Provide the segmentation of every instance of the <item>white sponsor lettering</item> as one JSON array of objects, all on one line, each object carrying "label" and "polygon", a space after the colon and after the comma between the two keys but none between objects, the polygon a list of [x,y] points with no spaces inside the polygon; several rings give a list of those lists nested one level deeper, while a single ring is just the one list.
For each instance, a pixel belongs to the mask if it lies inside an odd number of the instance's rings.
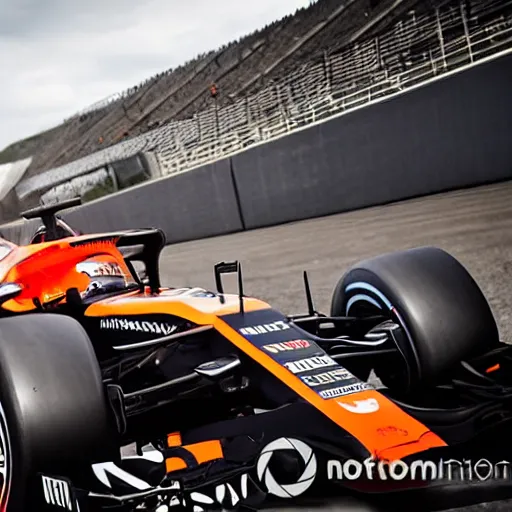
[{"label": "white sponsor lettering", "polygon": [[338,369],[316,375],[306,376],[300,378],[307,384],[311,386],[318,386],[337,382],[352,379],[355,377],[344,368]]},{"label": "white sponsor lettering", "polygon": [[355,383],[357,384],[346,385],[346,386],[320,391],[319,393],[321,397],[325,399],[334,398],[371,389],[375,389],[372,386],[366,383]]},{"label": "white sponsor lettering", "polygon": [[71,490],[69,484],[65,481],[45,476],[42,476],[42,480],[44,496],[47,504],[50,505],[72,511],[73,509],[71,494]]},{"label": "white sponsor lettering", "polygon": [[151,487],[148,483],[142,480],[120,468],[113,462],[108,462],[104,463],[92,464],[92,469],[98,480],[111,489],[112,485],[109,479],[109,475],[113,476],[134,488],[138,490],[143,491],[150,489]]},{"label": "white sponsor lettering", "polygon": [[244,474],[241,476],[240,487],[240,495],[236,491],[231,483],[220,484],[215,487],[215,498],[199,492],[192,492],[190,495],[190,500],[194,503],[193,512],[204,512],[213,508],[203,508],[203,505],[213,505],[217,504],[223,507],[223,509],[227,508],[230,510],[234,507],[241,501],[246,499],[248,495],[248,474]]},{"label": "white sponsor lettering", "polygon": [[168,324],[164,322],[153,322],[113,318],[115,319],[100,319],[100,329],[113,330],[126,331],[143,332],[157,334],[168,335],[177,330],[177,326]]},{"label": "white sponsor lettering", "polygon": [[497,463],[493,463],[486,459],[480,459],[475,463],[471,460],[441,459],[435,462],[431,461],[417,460],[408,464],[401,460],[396,460],[389,463],[385,461],[377,461],[367,457],[363,462],[352,459],[348,459],[343,462],[335,460],[329,460],[327,464],[327,475],[329,480],[355,480],[362,478],[369,480],[389,480],[400,481],[405,479],[426,481],[440,480],[457,481],[486,481],[490,479],[499,480],[510,480],[511,476],[509,469],[510,463],[504,460]]},{"label": "white sponsor lettering", "polygon": [[265,334],[273,332],[283,331],[291,328],[286,322],[282,321],[278,321],[273,323],[254,326],[243,328],[240,329],[240,333],[244,335],[254,335]]},{"label": "white sponsor lettering", "polygon": [[324,356],[320,356],[309,358],[304,359],[296,361],[284,363],[284,366],[294,374],[337,365],[336,361],[326,355]]},{"label": "white sponsor lettering", "polygon": [[360,414],[367,414],[375,412],[379,409],[379,404],[377,400],[373,398],[370,398],[365,400],[356,400],[351,403],[337,402],[343,408],[350,412]]},{"label": "white sponsor lettering", "polygon": [[289,341],[284,342],[265,345],[262,347],[267,351],[275,354],[280,352],[298,350],[308,348],[310,347],[310,343],[306,340],[295,340]]}]

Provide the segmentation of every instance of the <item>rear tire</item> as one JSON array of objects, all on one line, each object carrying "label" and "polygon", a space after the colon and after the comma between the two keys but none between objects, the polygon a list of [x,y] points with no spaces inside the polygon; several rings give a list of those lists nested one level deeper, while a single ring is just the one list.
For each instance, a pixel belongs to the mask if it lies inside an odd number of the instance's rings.
[{"label": "rear tire", "polygon": [[98,363],[89,339],[81,326],[71,318],[54,314],[33,314],[24,316],[0,319],[0,440],[4,457],[5,478],[1,493],[0,510],[14,511],[31,510],[42,503],[35,500],[43,498],[42,483],[37,473],[68,476],[98,460],[105,460],[112,437],[109,413]]}]

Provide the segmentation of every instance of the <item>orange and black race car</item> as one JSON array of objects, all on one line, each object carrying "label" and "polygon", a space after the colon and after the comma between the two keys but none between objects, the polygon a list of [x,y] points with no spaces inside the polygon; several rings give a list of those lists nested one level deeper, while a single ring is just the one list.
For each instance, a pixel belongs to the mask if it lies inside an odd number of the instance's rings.
[{"label": "orange and black race car", "polygon": [[[196,288],[165,288],[160,284],[158,260],[166,239],[158,228],[81,236],[56,216],[57,210],[78,204],[74,201],[25,212],[27,218],[41,217],[44,225],[29,245],[19,247],[3,239],[0,243],[0,511],[189,511],[258,509],[311,497],[336,498],[341,511],[340,495],[359,501],[358,510],[420,510],[431,510],[478,501],[502,499],[512,495],[509,470],[512,409],[511,348],[499,341],[497,326],[487,301],[466,269],[445,251],[429,247],[391,253],[358,264],[343,275],[334,290],[330,316],[316,312],[305,272],[307,314],[288,316],[244,294],[241,267],[237,262],[219,263],[214,268],[217,292]],[[238,294],[224,293],[223,274],[238,274]]]}]

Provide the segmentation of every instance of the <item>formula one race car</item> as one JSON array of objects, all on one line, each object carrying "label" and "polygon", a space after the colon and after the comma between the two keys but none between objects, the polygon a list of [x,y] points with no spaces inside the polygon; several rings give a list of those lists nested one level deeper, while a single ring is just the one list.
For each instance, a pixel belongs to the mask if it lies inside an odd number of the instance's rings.
[{"label": "formula one race car", "polygon": [[[413,502],[416,510],[447,508],[450,502],[465,503],[511,497],[512,489],[507,477],[512,411],[511,348],[499,342],[497,326],[484,296],[463,266],[443,250],[429,247],[392,253],[362,262],[347,272],[335,287],[330,316],[315,312],[306,273],[304,277],[308,313],[287,317],[264,302],[244,295],[240,263],[224,262],[215,265],[216,293],[200,288],[162,288],[157,263],[166,238],[158,228],[81,236],[56,218],[56,211],[79,203],[69,202],[55,206],[45,206],[25,213],[26,218],[42,217],[44,225],[36,234],[38,238],[24,247],[0,240],[0,511],[145,511],[149,512],[257,509],[310,497],[348,496],[368,504],[366,510],[399,510]],[[223,274],[238,274],[238,294],[224,293]],[[372,371],[382,384],[370,384]]]}]

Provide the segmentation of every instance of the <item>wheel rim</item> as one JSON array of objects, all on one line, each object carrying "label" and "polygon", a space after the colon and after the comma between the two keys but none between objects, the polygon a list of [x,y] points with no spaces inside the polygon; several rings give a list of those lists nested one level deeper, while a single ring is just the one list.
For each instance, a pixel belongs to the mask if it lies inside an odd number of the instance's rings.
[{"label": "wheel rim", "polygon": [[0,402],[0,512],[6,512],[11,488],[12,472],[12,455],[9,432],[8,429],[4,410]]}]

